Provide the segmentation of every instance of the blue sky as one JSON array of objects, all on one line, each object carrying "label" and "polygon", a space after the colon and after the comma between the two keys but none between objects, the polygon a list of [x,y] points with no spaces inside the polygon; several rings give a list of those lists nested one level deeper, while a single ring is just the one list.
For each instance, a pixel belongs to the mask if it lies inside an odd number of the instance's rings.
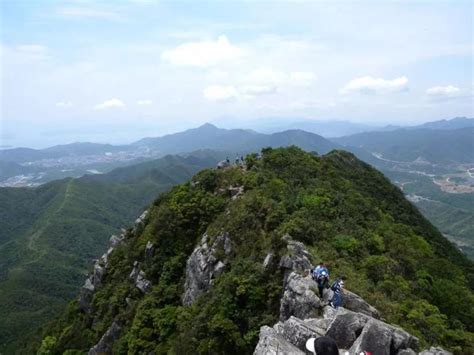
[{"label": "blue sky", "polygon": [[156,1],[150,0],[92,1],[2,0],[1,5],[1,145],[40,147],[73,141],[128,142],[147,136],[158,135],[229,117],[245,126],[246,121],[269,117],[305,118],[325,120],[344,120],[374,124],[413,124],[458,116],[473,116],[473,61],[472,24],[473,10],[471,1],[293,1],[283,2],[243,1]]}]

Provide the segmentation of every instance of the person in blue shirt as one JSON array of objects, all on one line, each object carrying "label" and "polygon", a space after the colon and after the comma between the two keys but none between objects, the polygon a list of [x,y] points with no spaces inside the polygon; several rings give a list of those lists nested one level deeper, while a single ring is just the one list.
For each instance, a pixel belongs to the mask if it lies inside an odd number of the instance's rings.
[{"label": "person in blue shirt", "polygon": [[323,262],[320,262],[312,271],[312,276],[315,281],[317,281],[318,278],[323,271],[325,271],[328,276],[329,274],[329,272],[326,266]]},{"label": "person in blue shirt", "polygon": [[332,298],[329,304],[330,306],[336,309],[341,306],[342,306],[343,302],[344,284],[344,280],[347,279],[343,276],[339,278],[332,284],[331,289],[334,293]]}]

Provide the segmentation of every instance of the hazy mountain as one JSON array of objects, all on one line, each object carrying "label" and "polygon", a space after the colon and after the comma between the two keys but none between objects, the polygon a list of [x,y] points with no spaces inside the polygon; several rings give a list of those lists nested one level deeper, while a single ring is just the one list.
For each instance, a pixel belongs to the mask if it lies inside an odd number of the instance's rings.
[{"label": "hazy mountain", "polygon": [[[340,347],[361,343],[384,354],[398,353],[401,348],[412,347],[417,351],[434,344],[464,353],[471,353],[474,324],[473,263],[468,260],[427,221],[382,174],[347,152],[335,151],[321,157],[292,148],[264,149],[259,160],[256,155],[247,157],[247,169],[236,168],[203,170],[190,181],[175,188],[155,201],[144,220],[125,233],[106,259],[99,260],[80,294],[57,320],[43,330],[41,338],[28,344],[31,354],[39,348],[46,353],[80,353],[95,352],[139,354],[143,353],[204,354],[253,354],[260,336],[264,348],[272,341],[278,343],[274,347],[285,353],[301,353],[294,347],[277,347],[288,342],[302,349],[309,334],[333,334]],[[335,312],[323,305],[316,294],[316,285],[307,274],[313,263],[322,260],[328,262],[333,276],[344,274],[348,276],[345,288],[358,294],[378,309],[383,320],[401,327],[418,337],[420,342],[406,340],[406,333],[370,318],[380,314],[354,294],[358,302],[344,304],[348,309],[366,314]],[[279,320],[274,337],[265,338]],[[257,355],[270,353],[260,350]],[[303,323],[310,317],[313,322]]]},{"label": "hazy mountain", "polygon": [[458,117],[449,120],[445,120],[447,119],[437,121],[429,122],[413,127],[416,128],[423,128],[443,130],[449,130],[465,128],[470,128],[474,127],[474,118]]},{"label": "hazy mountain", "polygon": [[26,336],[38,325],[51,319],[77,292],[90,263],[106,246],[111,234],[119,233],[119,228],[127,225],[136,218],[147,205],[162,192],[176,184],[187,180],[199,170],[215,165],[224,153],[202,152],[187,157],[169,156],[130,167],[117,169],[108,174],[86,176],[79,179],[67,179],[51,182],[35,188],[0,188],[0,353],[11,354],[15,347],[14,342],[21,336]]},{"label": "hazy mountain", "polygon": [[253,120],[249,120],[243,121],[232,117],[215,119],[212,123],[222,128],[232,129],[245,127],[263,133],[274,133],[289,130],[300,129],[326,137],[338,137],[368,131],[377,130],[382,127],[360,123],[358,123],[342,120],[321,120],[294,118],[283,118],[279,117],[269,118],[261,118]]},{"label": "hazy mountain", "polygon": [[146,138],[134,143],[134,145],[143,146],[160,150],[161,153],[172,154],[193,151],[199,149],[209,149],[221,151],[227,151],[239,153],[246,153],[258,151],[262,148],[267,147],[275,147],[293,145],[297,145],[307,150],[317,151],[318,153],[323,154],[338,147],[338,145],[318,135],[298,130],[292,130],[271,134],[262,134],[251,130],[237,129],[222,129],[208,123],[197,128],[178,133],[156,138]]},{"label": "hazy mountain", "polygon": [[465,163],[474,163],[474,127],[465,127],[467,128],[449,130],[419,129],[398,129],[393,131],[381,132],[369,132],[343,137],[331,139],[332,141],[345,146],[352,146],[362,148],[373,153],[379,154],[385,159],[397,161],[411,162],[419,159],[434,163],[448,164]]},{"label": "hazy mountain", "polygon": [[20,163],[35,161],[42,159],[52,159],[71,156],[81,156],[103,154],[110,152],[126,151],[130,148],[127,146],[116,146],[108,144],[88,143],[70,143],[72,144],[59,145],[43,149],[18,148],[10,149],[0,150],[0,160],[5,161]]}]

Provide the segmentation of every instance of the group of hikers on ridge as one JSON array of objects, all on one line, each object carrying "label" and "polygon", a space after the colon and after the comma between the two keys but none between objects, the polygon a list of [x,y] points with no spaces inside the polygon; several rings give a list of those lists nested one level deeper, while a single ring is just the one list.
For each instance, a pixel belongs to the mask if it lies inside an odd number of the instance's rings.
[{"label": "group of hikers on ridge", "polygon": [[[313,279],[317,284],[319,293],[321,300],[323,297],[324,289],[328,289],[330,282],[330,276],[328,268],[323,262],[320,262],[315,268],[311,270],[311,275]],[[336,279],[332,284],[330,288],[333,292],[333,296],[329,303],[330,306],[336,309],[342,305],[343,301],[343,295],[344,283],[345,277],[343,276]]]}]

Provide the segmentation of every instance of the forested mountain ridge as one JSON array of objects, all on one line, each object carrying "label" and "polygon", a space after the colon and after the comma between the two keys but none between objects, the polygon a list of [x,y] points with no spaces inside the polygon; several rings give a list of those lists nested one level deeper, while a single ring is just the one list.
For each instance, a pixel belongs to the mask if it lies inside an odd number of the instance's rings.
[{"label": "forested mountain ridge", "polygon": [[[246,169],[235,167],[219,170],[204,170],[187,183],[176,187],[159,197],[149,209],[144,221],[127,230],[112,252],[105,254],[84,286],[79,301],[72,302],[62,316],[43,330],[42,340],[30,343],[28,349],[39,348],[41,352],[79,354],[107,343],[113,353],[252,353],[257,343],[261,325],[274,325],[279,318],[283,273],[279,260],[288,253],[281,237],[287,234],[306,245],[314,261],[325,260],[330,266],[332,275],[344,274],[348,277],[347,288],[358,293],[378,309],[388,322],[398,324],[419,338],[422,345],[439,344],[459,352],[472,352],[474,315],[473,264],[445,239],[383,175],[347,152],[335,151],[321,157],[292,148],[264,149],[261,160],[252,154],[246,158]],[[197,286],[200,292],[193,293],[193,258],[201,255],[206,261],[207,287]]]},{"label": "forested mountain ridge", "polygon": [[223,154],[207,151],[185,157],[169,156],[130,167],[117,169],[108,174],[86,176],[79,179],[70,178],[51,182],[36,188],[0,188],[0,353],[11,354],[16,347],[19,338],[26,337],[39,325],[52,319],[77,292],[91,262],[106,246],[111,234],[118,233],[120,228],[136,218],[141,212],[159,193],[187,180],[203,168],[214,166]]},{"label": "forested mountain ridge", "polygon": [[371,152],[379,154],[384,159],[396,161],[412,162],[418,159],[424,160],[432,163],[447,164],[451,164],[474,163],[474,127],[464,127],[466,128],[447,130],[425,129],[399,129],[391,131],[381,132],[367,132],[339,138],[331,139],[336,143],[347,146],[359,147]]}]

